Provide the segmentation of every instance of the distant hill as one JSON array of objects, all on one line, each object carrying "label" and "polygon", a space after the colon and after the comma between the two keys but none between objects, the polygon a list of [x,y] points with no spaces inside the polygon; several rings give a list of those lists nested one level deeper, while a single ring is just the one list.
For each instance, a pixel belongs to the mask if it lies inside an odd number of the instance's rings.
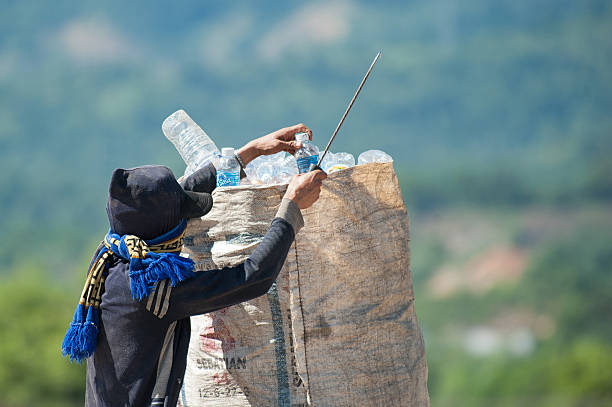
[{"label": "distant hill", "polygon": [[612,5],[607,1],[534,0],[524,2],[471,0],[459,3],[448,1],[337,1],[302,4],[262,1],[255,3],[179,2],[100,2],[4,3],[0,19],[0,187],[3,192],[0,222],[0,262],[5,268],[24,255],[61,265],[68,253],[81,253],[105,228],[104,202],[109,175],[114,167],[154,163],[166,163],[179,174],[185,166],[159,130],[164,117],[182,107],[222,146],[237,145],[285,125],[304,122],[313,128],[316,142],[324,145],[372,57],[382,48],[383,56],[342,130],[333,150],[356,153],[376,147],[392,153],[411,207],[419,210],[462,202],[523,203],[545,198],[559,203],[579,197],[611,199],[612,184],[609,180],[612,120]]}]

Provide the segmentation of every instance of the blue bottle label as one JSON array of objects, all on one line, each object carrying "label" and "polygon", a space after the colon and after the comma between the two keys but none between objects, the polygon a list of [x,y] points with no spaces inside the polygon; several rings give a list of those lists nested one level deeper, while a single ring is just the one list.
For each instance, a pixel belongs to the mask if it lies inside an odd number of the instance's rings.
[{"label": "blue bottle label", "polygon": [[240,181],[240,172],[229,172],[217,171],[217,187],[228,186],[238,186]]},{"label": "blue bottle label", "polygon": [[304,173],[308,172],[310,165],[312,164],[316,165],[318,161],[318,155],[314,155],[310,156],[304,157],[297,159],[297,164],[299,173]]}]

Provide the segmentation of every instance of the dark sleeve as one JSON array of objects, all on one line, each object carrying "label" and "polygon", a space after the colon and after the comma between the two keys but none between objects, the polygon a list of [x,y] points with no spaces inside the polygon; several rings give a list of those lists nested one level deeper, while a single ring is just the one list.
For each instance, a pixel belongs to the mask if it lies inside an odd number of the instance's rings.
[{"label": "dark sleeve", "polygon": [[216,170],[212,163],[207,164],[187,177],[180,182],[180,185],[187,191],[212,193],[212,192],[216,187]]},{"label": "dark sleeve", "polygon": [[266,293],[276,279],[283,265],[295,236],[293,227],[285,219],[277,217],[273,220],[269,229],[262,241],[248,259],[240,265],[219,270],[196,272],[196,276],[177,285],[167,293],[169,301],[166,317],[176,321],[188,316],[206,313],[255,298]]}]

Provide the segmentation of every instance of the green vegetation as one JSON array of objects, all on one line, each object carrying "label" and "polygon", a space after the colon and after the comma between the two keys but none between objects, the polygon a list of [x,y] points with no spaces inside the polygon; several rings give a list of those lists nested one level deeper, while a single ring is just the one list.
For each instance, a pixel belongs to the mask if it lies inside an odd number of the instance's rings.
[{"label": "green vegetation", "polygon": [[551,406],[608,406],[612,401],[612,395],[609,384],[612,377],[607,367],[612,361],[612,347],[607,341],[584,339],[568,346],[542,345],[530,358],[520,359],[502,356],[490,359],[485,363],[479,358],[472,358],[461,355],[453,355],[449,352],[436,356],[435,360],[439,364],[430,377],[430,389],[432,396],[432,405],[443,406]]},{"label": "green vegetation", "polygon": [[[570,236],[553,237],[551,241],[538,246],[524,275],[516,282],[476,295],[461,291],[442,299],[432,298],[427,283],[416,278],[417,311],[428,340],[428,361],[430,365],[430,389],[434,405],[462,406],[512,405],[547,406],[607,405],[612,402],[611,375],[606,367],[612,360],[612,346],[608,340],[612,335],[609,313],[612,306],[612,234],[609,223],[594,226],[583,219],[576,221],[567,216],[564,221],[573,223]],[[490,327],[511,335],[513,331],[511,324],[516,324],[514,331],[521,328],[521,324],[535,331],[538,338],[532,350],[525,354],[513,354],[511,347],[486,356],[465,353],[466,330],[476,327]],[[555,322],[549,332],[543,315]],[[501,318],[517,311],[523,318]],[[529,321],[529,314],[540,316]]]},{"label": "green vegetation", "polygon": [[[153,163],[168,164],[179,176],[185,165],[160,132],[163,118],[183,107],[220,146],[236,146],[282,126],[304,122],[312,128],[317,145],[326,143],[369,61],[380,48],[384,53],[332,149],[355,154],[376,147],[392,154],[412,221],[412,257],[417,309],[427,344],[433,406],[567,406],[612,404],[610,388],[612,284],[612,238],[609,217],[612,197],[612,4],[607,0],[462,1],[430,0],[368,2],[359,0],[300,4],[263,0],[256,3],[170,2],[73,1],[60,0],[53,2],[4,2],[0,19],[0,185],[0,307],[0,406],[81,404],[84,370],[61,359],[58,346],[74,307],[88,258],[107,228],[104,204],[111,169]],[[444,273],[479,282],[471,273],[498,248],[517,258],[516,271],[501,270],[500,282],[477,290],[468,284],[442,295],[431,290]],[[482,355],[466,349],[466,338],[481,327],[485,335],[527,333],[521,352],[501,348]]]},{"label": "green vegetation", "polygon": [[59,282],[52,280],[52,276],[45,274],[35,267],[15,270],[11,276],[3,276],[0,280],[0,356],[0,403],[4,406],[24,406],[61,407],[82,405],[85,382],[84,366],[72,365],[61,357],[60,345],[71,318],[78,294],[67,296],[65,290],[60,288]]}]

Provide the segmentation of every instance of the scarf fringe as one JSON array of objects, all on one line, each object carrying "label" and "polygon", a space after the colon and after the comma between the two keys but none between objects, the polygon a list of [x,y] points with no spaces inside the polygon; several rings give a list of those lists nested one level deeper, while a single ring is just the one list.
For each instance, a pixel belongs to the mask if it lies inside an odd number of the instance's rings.
[{"label": "scarf fringe", "polygon": [[[139,301],[148,296],[157,282],[166,279],[170,279],[173,286],[194,276],[194,262],[190,259],[182,257],[177,253],[182,247],[186,223],[184,219],[180,224],[167,233],[155,239],[144,241],[135,236],[128,235],[120,236],[109,231],[95,257],[92,261],[80,301],[75,311],[73,319],[67,330],[61,346],[62,354],[69,357],[71,361],[80,363],[94,353],[98,340],[100,315],[101,311],[99,307],[104,289],[104,274],[108,269],[108,260],[111,254],[130,261],[130,283],[133,298]],[[144,258],[140,258],[141,253],[146,253]],[[129,239],[130,247],[125,242]],[[96,304],[90,306],[85,304]]]},{"label": "scarf fringe", "polygon": [[62,354],[69,357],[71,362],[75,362],[80,363],[93,354],[97,343],[99,316],[100,310],[91,306],[86,308],[84,305],[79,304],[76,309],[73,320],[65,335],[62,345]]},{"label": "scarf fringe", "polygon": [[194,264],[193,260],[171,253],[153,253],[151,252],[146,254],[152,259],[132,259],[130,262],[130,270],[131,290],[133,298],[139,301],[148,296],[158,281],[170,279],[173,287],[180,282],[190,278],[194,276]]}]

